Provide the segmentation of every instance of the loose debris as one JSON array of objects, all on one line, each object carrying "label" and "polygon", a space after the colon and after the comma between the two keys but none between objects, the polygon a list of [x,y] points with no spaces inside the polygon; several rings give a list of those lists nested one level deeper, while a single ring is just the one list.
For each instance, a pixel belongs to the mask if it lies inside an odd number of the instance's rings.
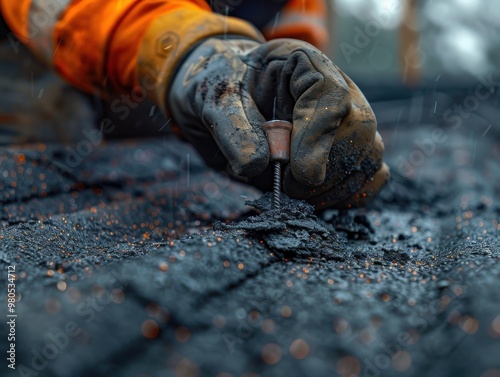
[{"label": "loose debris", "polygon": [[271,250],[280,258],[290,260],[333,259],[339,261],[344,260],[343,246],[345,242],[336,233],[333,227],[320,220],[314,213],[314,207],[303,201],[291,199],[282,194],[282,208],[278,210],[272,208],[272,193],[267,193],[259,199],[245,203],[261,212],[259,215],[249,217],[245,220],[227,225],[219,222],[214,225],[215,230],[229,231],[233,233],[243,232],[262,239]]}]

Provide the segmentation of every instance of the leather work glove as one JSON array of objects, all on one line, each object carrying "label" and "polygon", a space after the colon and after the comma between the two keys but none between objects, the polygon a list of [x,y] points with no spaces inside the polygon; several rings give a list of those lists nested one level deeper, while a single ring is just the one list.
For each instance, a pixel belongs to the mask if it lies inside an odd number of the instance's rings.
[{"label": "leather work glove", "polygon": [[380,136],[376,130],[376,120],[371,108],[357,86],[321,52],[308,43],[296,40],[284,39],[261,43],[244,39],[227,39],[209,38],[197,46],[181,65],[170,87],[167,106],[184,135],[198,150],[210,166],[222,170],[228,162],[233,172],[260,188],[270,190],[272,186],[271,169],[268,142],[261,125],[267,120],[280,119],[293,123],[290,150],[290,162],[285,169],[283,185],[284,192],[292,198],[306,199],[318,209],[330,207],[347,208],[364,204],[378,192],[389,177],[388,167],[382,162],[384,147]]}]

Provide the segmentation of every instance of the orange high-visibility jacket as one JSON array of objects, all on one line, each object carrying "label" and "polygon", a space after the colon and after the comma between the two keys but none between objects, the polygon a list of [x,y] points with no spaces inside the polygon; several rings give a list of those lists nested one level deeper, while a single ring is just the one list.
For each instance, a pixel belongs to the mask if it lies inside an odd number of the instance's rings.
[{"label": "orange high-visibility jacket", "polygon": [[[155,87],[154,81],[165,81],[150,97],[157,103],[164,100],[165,93],[159,94],[158,90],[164,90],[181,57],[201,40],[210,36],[228,34],[239,35],[261,41],[274,38],[288,37],[306,40],[321,49],[326,47],[328,36],[326,25],[326,0],[283,0],[284,5],[265,26],[243,20],[244,14],[234,14],[238,17],[225,17],[215,12],[232,15],[231,11],[243,3],[247,3],[247,10],[259,2],[250,0],[66,0],[0,0],[1,15],[11,30],[10,38],[26,44],[35,55],[57,71],[67,80],[79,88],[92,93],[121,92],[133,90],[138,85]],[[260,9],[253,14],[266,13],[266,2],[260,2]]]}]

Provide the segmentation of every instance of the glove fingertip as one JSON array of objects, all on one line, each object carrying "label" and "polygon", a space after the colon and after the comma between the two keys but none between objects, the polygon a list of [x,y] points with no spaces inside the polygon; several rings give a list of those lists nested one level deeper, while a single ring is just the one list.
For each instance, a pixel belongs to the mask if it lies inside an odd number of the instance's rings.
[{"label": "glove fingertip", "polygon": [[237,156],[229,161],[233,171],[240,176],[249,177],[254,177],[264,172],[269,163],[269,150],[267,146],[256,146],[255,144],[249,143],[249,145],[241,147]]}]

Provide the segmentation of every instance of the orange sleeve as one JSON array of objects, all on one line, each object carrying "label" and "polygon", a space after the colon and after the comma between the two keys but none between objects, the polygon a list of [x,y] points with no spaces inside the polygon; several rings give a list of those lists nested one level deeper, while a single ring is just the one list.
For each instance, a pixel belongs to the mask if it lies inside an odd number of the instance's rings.
[{"label": "orange sleeve", "polygon": [[[259,39],[260,35],[250,24],[213,14],[207,2],[203,0],[9,0],[0,0],[2,14],[11,29],[22,42],[26,43],[35,54],[55,69],[68,81],[83,90],[94,93],[100,93],[108,91],[129,91],[137,85],[140,73],[139,64],[141,60],[154,58],[155,53],[148,51],[142,53],[145,57],[141,59],[144,40],[148,40],[154,49],[164,33],[171,33],[178,36],[178,45],[173,48],[178,56],[168,59],[163,57],[158,64],[163,64],[167,78],[175,67],[181,53],[189,50],[191,45],[210,35],[228,33],[242,34],[250,38]],[[157,23],[152,35],[148,39],[147,34],[151,34],[151,25]]]},{"label": "orange sleeve", "polygon": [[329,41],[329,37],[327,25],[328,9],[325,0],[289,0],[279,15],[279,18],[268,25],[264,30],[264,34],[267,39],[286,38],[293,38],[303,40],[312,44],[321,50],[326,51]]},{"label": "orange sleeve", "polygon": [[[137,64],[137,57],[143,37],[152,21],[162,15],[174,12],[181,9],[189,9],[196,12],[209,13],[210,9],[204,0],[174,0],[170,1],[160,0],[73,0],[63,16],[55,26],[54,39],[59,46],[54,56],[54,65],[61,74],[74,84],[86,90],[103,87],[109,84],[120,91],[129,90],[135,85],[136,81],[135,73]],[[166,30],[176,25],[165,25]]]}]

